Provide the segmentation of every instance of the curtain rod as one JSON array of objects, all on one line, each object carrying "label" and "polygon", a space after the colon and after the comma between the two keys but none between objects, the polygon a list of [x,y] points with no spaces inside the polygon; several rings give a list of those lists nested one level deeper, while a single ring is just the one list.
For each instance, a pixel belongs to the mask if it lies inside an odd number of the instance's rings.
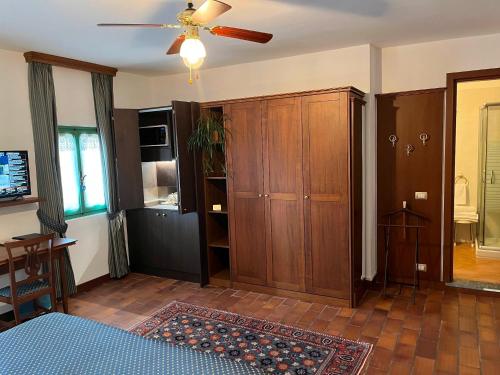
[{"label": "curtain rod", "polygon": [[32,62],[37,62],[49,64],[54,66],[58,66],[66,68],[89,72],[101,73],[116,76],[118,69],[111,67],[87,62],[63,57],[59,56],[42,53],[33,51],[30,51],[23,54],[27,63]]}]

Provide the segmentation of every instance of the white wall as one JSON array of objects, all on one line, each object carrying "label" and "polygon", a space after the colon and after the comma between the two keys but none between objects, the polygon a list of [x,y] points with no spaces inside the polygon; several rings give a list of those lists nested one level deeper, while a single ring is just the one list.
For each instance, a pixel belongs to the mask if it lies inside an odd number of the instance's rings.
[{"label": "white wall", "polygon": [[377,272],[377,200],[377,137],[376,114],[376,101],[375,94],[381,93],[381,50],[373,46],[370,46],[370,89],[366,97],[365,124],[363,138],[363,199],[363,246],[365,257],[363,264],[363,274],[367,279],[372,280],[375,276]]},{"label": "white wall", "polygon": [[382,49],[382,89],[383,93],[442,87],[446,87],[446,73],[500,67],[500,34],[493,35],[479,36],[400,46],[386,48]]},{"label": "white wall", "polygon": [[[88,281],[109,273],[108,262],[108,248],[107,219],[105,214],[99,214],[67,220],[68,226],[67,236],[78,240],[77,244],[69,248],[69,252],[75,275],[77,286]],[[56,100],[58,125],[96,127],[96,123],[91,79],[90,73],[76,70],[54,67],[53,72]]]},{"label": "white wall", "polygon": [[[36,182],[36,169],[28,89],[27,66],[22,53],[0,50],[0,150],[28,150],[30,161],[30,175],[33,195],[37,195]],[[108,273],[108,249],[107,218],[104,213],[70,220],[67,235],[78,240],[78,244],[69,249],[77,284],[83,283]],[[58,121],[62,125],[96,126],[90,73],[55,67],[53,69]],[[136,108],[149,106],[151,91],[149,86],[150,78],[120,72],[115,79],[115,101],[117,106]],[[39,232],[39,223],[36,216],[37,204],[0,209],[0,238],[4,240],[16,235]],[[0,280],[0,285],[5,285],[6,279],[4,275]],[[0,306],[0,313],[6,311],[6,306]]]},{"label": "white wall", "polygon": [[[0,150],[29,150],[30,176],[32,183],[33,194],[36,194],[36,172],[34,154],[34,147],[31,126],[31,120],[27,79],[27,68],[23,56],[18,53],[0,50]],[[15,235],[30,233],[39,231],[39,225],[36,216],[37,204],[0,209],[0,237],[3,241]],[[0,288],[7,284],[8,277],[4,274],[0,279]],[[9,309],[0,304],[0,314]]]},{"label": "white wall", "polygon": [[174,99],[183,100],[211,101],[310,90],[348,86],[354,86],[366,92],[370,92],[370,46],[365,45],[354,47],[257,62],[229,66],[199,71],[200,78],[194,81],[193,85],[188,85],[188,73],[156,77],[151,80],[152,88],[152,103],[156,106],[164,105]]},{"label": "white wall", "polygon": [[151,86],[152,78],[123,72],[118,72],[116,77],[114,79],[114,104],[116,108],[135,108],[135,109],[152,107],[152,90]]}]

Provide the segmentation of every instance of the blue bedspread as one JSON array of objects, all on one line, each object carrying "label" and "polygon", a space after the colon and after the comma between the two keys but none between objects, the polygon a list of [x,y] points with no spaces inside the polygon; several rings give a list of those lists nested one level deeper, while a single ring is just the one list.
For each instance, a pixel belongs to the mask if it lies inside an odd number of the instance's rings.
[{"label": "blue bedspread", "polygon": [[52,313],[27,322],[0,334],[0,375],[20,374],[25,375],[31,374],[104,375],[108,374],[121,375],[129,374],[142,375],[154,374],[197,375],[206,374],[221,375],[260,374],[262,373],[247,365],[220,358],[216,355],[201,353],[189,348],[180,347],[134,335],[128,332],[92,321],[58,313]]}]

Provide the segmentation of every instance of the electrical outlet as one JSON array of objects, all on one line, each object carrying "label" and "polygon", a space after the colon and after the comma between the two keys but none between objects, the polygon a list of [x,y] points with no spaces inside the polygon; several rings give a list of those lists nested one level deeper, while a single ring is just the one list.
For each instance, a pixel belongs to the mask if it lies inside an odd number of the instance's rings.
[{"label": "electrical outlet", "polygon": [[417,264],[417,270],[422,272],[426,272],[427,270],[427,265],[425,264]]},{"label": "electrical outlet", "polygon": [[428,196],[427,192],[415,192],[415,199],[418,200],[427,200]]}]

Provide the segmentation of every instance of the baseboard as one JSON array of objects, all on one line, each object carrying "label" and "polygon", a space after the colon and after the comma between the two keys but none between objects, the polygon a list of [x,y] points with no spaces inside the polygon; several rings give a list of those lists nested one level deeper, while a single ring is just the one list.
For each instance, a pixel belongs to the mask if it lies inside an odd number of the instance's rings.
[{"label": "baseboard", "polygon": [[85,292],[90,290],[96,287],[101,285],[106,282],[110,280],[110,276],[109,274],[105,274],[105,275],[99,277],[88,281],[84,283],[77,285],[77,294]]},{"label": "baseboard", "polygon": [[163,269],[143,266],[131,266],[131,272],[161,277],[168,278],[196,283],[200,283],[200,274],[195,274],[182,272]]},{"label": "baseboard", "polygon": [[289,298],[300,300],[313,303],[320,303],[329,305],[338,306],[350,307],[351,301],[347,299],[338,298],[301,292],[292,291],[281,289],[265,286],[256,285],[238,282],[233,282],[232,284],[234,289],[238,289],[260,293],[278,296],[278,297]]},{"label": "baseboard", "polygon": [[[420,288],[430,288],[440,290],[444,290],[446,287],[446,283],[441,281],[425,280],[421,279],[419,282]],[[406,287],[412,287],[413,281],[415,281],[411,278],[394,278],[396,279],[391,278],[387,285],[390,286],[397,286],[400,282]],[[370,282],[370,288],[376,289],[383,288],[383,279],[376,279]]]}]

